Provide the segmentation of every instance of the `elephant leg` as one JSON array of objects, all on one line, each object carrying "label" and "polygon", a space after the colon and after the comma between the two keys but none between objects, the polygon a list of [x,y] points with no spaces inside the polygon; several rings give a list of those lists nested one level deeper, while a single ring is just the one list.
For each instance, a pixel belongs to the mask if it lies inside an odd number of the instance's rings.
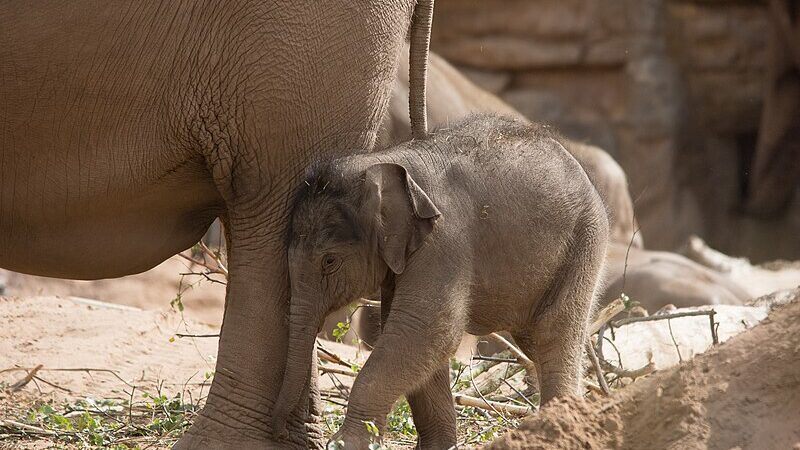
[{"label": "elephant leg", "polygon": [[[235,208],[230,208],[229,217],[225,224],[228,239],[229,276],[223,324],[221,332],[216,370],[205,407],[193,426],[176,445],[176,449],[207,449],[322,448],[322,429],[315,415],[320,409],[314,405],[317,397],[316,372],[310,366],[311,380],[306,389],[311,400],[300,404],[288,421],[289,440],[278,442],[273,436],[271,428],[271,411],[281,385],[287,350],[288,271],[284,243],[284,230],[279,221],[281,211],[267,211],[264,217],[258,218],[237,216]],[[283,205],[286,200],[264,199],[264,204]]]},{"label": "elephant leg", "polygon": [[587,227],[588,231],[577,238],[565,271],[557,280],[553,290],[549,296],[540,300],[531,328],[526,330],[515,330],[512,334],[513,339],[534,363],[539,381],[540,399],[543,404],[557,397],[580,395],[582,391],[583,353],[586,331],[595,300],[595,292],[600,276],[606,245],[597,245],[591,227]]},{"label": "elephant leg", "polygon": [[[407,394],[407,399],[411,409],[418,436],[417,450],[427,449],[436,450],[449,448],[456,445],[457,435],[456,416],[450,389],[449,365],[446,361],[431,377],[417,389]],[[381,331],[386,326],[394,294],[394,287],[393,282],[382,287],[381,298],[382,304],[380,309],[381,323]]]},{"label": "elephant leg", "polygon": [[[365,449],[373,438],[367,431],[365,422],[374,422],[382,431],[386,417],[395,401],[402,395],[419,390],[425,382],[440,370],[457,348],[464,329],[464,321],[457,305],[465,296],[465,292],[447,292],[442,296],[432,299],[425,298],[418,292],[404,292],[399,288],[395,293],[384,329],[378,340],[375,348],[356,379],[351,392],[347,414],[343,425],[333,440],[343,440],[346,448]],[[447,403],[436,408],[452,408],[452,398],[438,395],[425,398],[424,404],[436,398]],[[414,289],[418,289],[417,283],[408,283]],[[404,277],[414,279],[413,275],[407,272]]]},{"label": "elephant leg", "polygon": [[418,435],[418,442],[416,448],[420,450],[437,450],[448,449],[455,446],[457,442],[456,416],[450,389],[449,364],[445,361],[430,379],[417,389],[406,396],[410,406]]}]

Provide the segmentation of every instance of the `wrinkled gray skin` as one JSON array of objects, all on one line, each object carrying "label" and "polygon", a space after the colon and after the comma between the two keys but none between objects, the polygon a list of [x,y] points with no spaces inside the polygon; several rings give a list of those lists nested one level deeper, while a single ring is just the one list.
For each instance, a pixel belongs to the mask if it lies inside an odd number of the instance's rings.
[{"label": "wrinkled gray skin", "polygon": [[425,140],[416,140],[379,153],[345,158],[315,167],[301,186],[291,217],[289,252],[291,291],[290,320],[291,340],[286,375],[275,409],[276,419],[301,400],[316,335],[327,313],[381,289],[383,333],[352,387],[345,423],[333,439],[344,439],[347,448],[366,448],[370,438],[363,421],[371,420],[383,429],[386,415],[397,398],[406,393],[419,431],[419,448],[442,449],[455,444],[456,427],[448,376],[448,359],[454,352],[464,332],[479,335],[506,329],[536,364],[543,401],[580,392],[581,351],[606,248],[609,227],[602,202],[580,165],[546,129],[507,118],[477,115],[450,129],[442,129]]},{"label": "wrinkled gray skin", "polygon": [[[304,400],[287,415],[288,438],[280,442],[272,438],[271,411],[283,378],[288,329],[285,321],[289,291],[285,241],[288,198],[311,159],[372,148],[388,99],[398,56],[410,26],[415,0],[316,0],[312,2],[174,1],[163,2],[74,0],[66,2],[0,2],[0,266],[15,271],[54,277],[92,279],[121,276],[144,271],[197,242],[214,218],[221,215],[227,235],[230,275],[216,370],[205,409],[176,448],[319,448],[322,444],[315,382],[302,386]],[[305,361],[302,379],[317,375],[311,363]]]}]

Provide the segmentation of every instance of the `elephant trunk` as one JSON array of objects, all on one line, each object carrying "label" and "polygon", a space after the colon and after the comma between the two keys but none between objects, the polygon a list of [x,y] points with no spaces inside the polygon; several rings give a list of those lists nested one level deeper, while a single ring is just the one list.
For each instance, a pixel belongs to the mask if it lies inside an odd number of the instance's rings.
[{"label": "elephant trunk", "polygon": [[315,341],[319,319],[299,305],[298,306],[293,298],[291,305],[289,328],[289,343],[286,364],[282,386],[272,412],[272,422],[273,434],[279,438],[287,437],[287,431],[286,427],[289,415],[293,412],[299,403],[309,378],[309,371],[312,366]]},{"label": "elephant trunk", "polygon": [[419,0],[414,10],[410,38],[409,63],[409,107],[412,135],[413,139],[423,139],[427,137],[426,92],[426,82],[429,51],[433,14],[434,0]]}]

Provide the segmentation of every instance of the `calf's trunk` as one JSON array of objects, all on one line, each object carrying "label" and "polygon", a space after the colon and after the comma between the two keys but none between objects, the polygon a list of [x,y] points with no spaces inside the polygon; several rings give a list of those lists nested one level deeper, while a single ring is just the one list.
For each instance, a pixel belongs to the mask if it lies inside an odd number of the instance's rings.
[{"label": "calf's trunk", "polygon": [[316,332],[319,326],[320,318],[308,312],[308,308],[301,307],[302,301],[297,302],[293,297],[290,308],[289,333],[289,345],[287,353],[287,361],[281,389],[272,412],[272,424],[274,436],[281,438],[286,437],[286,423],[288,418],[300,401],[308,381],[309,369],[312,365]]}]

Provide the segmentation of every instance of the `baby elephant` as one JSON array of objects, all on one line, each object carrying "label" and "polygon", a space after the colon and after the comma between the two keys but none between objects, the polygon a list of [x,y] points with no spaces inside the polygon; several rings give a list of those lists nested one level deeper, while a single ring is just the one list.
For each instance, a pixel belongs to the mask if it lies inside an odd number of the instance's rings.
[{"label": "baby elephant", "polygon": [[419,434],[418,448],[446,449],[456,444],[456,418],[449,386],[448,359],[455,352],[463,332],[479,335],[508,330],[522,350],[536,363],[542,401],[579,392],[583,343],[606,248],[608,227],[604,205],[580,165],[545,127],[494,116],[473,116],[451,128],[439,130],[426,139],[408,142],[382,152],[357,155],[320,164],[311,169],[295,200],[291,219],[288,256],[291,282],[290,345],[282,389],[273,410],[273,429],[280,433],[289,414],[301,400],[312,361],[315,336],[327,313],[381,289],[382,332],[372,353],[353,384],[345,421],[333,440],[343,440],[346,448],[367,448],[371,437],[364,422],[373,421],[381,430],[394,401],[406,394]]}]

